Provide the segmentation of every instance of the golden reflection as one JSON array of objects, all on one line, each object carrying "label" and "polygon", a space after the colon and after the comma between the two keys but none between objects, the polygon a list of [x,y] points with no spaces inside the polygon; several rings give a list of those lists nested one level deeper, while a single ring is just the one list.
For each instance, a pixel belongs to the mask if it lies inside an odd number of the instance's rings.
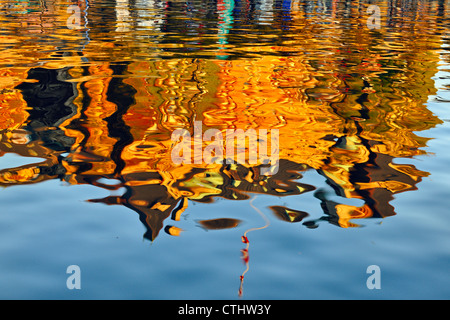
[{"label": "golden reflection", "polygon": [[[392,202],[396,194],[416,189],[419,182],[430,174],[400,160],[426,154],[427,139],[420,134],[442,122],[426,108],[427,97],[435,93],[433,77],[437,70],[440,38],[429,26],[439,24],[439,17],[431,14],[440,4],[418,1],[414,7],[396,6],[389,1],[380,1],[383,28],[371,31],[365,26],[367,1],[354,1],[348,11],[342,1],[324,2],[312,11],[305,10],[310,1],[294,2],[288,9],[274,2],[270,13],[251,12],[229,1],[222,1],[201,11],[178,2],[163,6],[156,2],[123,1],[104,8],[85,2],[17,2],[0,20],[4,27],[0,39],[0,156],[10,153],[43,159],[39,163],[1,169],[0,185],[7,186],[35,183],[57,178],[72,184],[90,184],[112,191],[124,188],[126,193],[89,201],[113,205],[123,205],[135,211],[147,229],[145,237],[154,241],[168,218],[174,223],[163,230],[177,237],[183,232],[176,224],[191,202],[212,202],[217,196],[233,200],[249,199],[252,194],[296,196],[313,191],[324,216],[315,219],[301,209],[274,205],[270,207],[274,215],[286,222],[302,222],[306,227],[315,228],[322,220],[344,228],[358,226],[355,219],[380,218],[396,215]],[[170,135],[178,128],[192,132],[195,121],[202,122],[201,130],[216,129],[223,133],[228,129],[279,130],[279,171],[271,176],[260,175],[261,165],[210,163],[175,164],[171,156],[174,145]],[[325,191],[301,182],[302,172],[318,172],[339,197],[359,200],[360,206],[337,202]],[[239,225],[238,221],[225,219],[200,222],[206,228],[233,228]],[[66,23],[72,14],[69,5],[80,7],[80,28],[69,28]],[[205,17],[218,11],[217,22]],[[194,19],[179,19],[180,13],[191,15]],[[211,32],[201,37],[205,28]],[[9,3],[0,0],[0,7]],[[247,20],[254,13],[255,21]]]}]

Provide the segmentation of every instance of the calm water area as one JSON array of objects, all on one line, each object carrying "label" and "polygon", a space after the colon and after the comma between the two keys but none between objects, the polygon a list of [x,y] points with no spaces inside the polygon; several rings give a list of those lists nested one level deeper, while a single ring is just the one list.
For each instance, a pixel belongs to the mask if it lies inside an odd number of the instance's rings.
[{"label": "calm water area", "polygon": [[[357,1],[333,0],[204,0],[182,1],[144,0],[24,0],[0,2],[0,299],[229,299],[233,300],[374,299],[450,299],[450,0],[403,0]],[[173,158],[181,137],[173,138],[178,129],[190,136],[181,164]],[[207,156],[213,141],[219,146],[234,146],[245,160],[230,159],[217,148]],[[230,129],[246,133],[246,145],[223,142]],[[253,150],[265,149],[273,162],[249,161]],[[209,140],[206,132],[219,133]]]}]

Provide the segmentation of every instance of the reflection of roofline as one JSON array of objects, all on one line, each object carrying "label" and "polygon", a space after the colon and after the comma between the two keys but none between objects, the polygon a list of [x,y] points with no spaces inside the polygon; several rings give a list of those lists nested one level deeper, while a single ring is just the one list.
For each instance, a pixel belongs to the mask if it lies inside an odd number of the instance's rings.
[{"label": "reflection of roofline", "polygon": [[[126,206],[139,214],[140,220],[145,226],[147,230],[144,237],[153,241],[157,236],[162,228],[164,220],[170,216],[172,220],[178,220],[180,213],[186,209],[188,199],[198,202],[212,202],[213,198],[220,197],[232,200],[248,199],[248,193],[260,193],[280,196],[284,196],[303,193],[314,190],[314,187],[294,181],[302,177],[295,170],[305,170],[305,167],[287,160],[280,161],[280,167],[278,173],[273,176],[261,177],[261,180],[254,182],[256,188],[251,188],[250,183],[244,178],[242,183],[238,185],[234,185],[227,165],[223,165],[220,169],[220,173],[223,178],[223,183],[220,187],[221,193],[214,195],[209,195],[203,199],[199,200],[189,198],[189,196],[178,198],[174,198],[169,191],[167,186],[160,184],[152,184],[128,183],[131,181],[152,181],[161,177],[158,172],[144,172],[127,174],[122,177],[123,185],[127,190],[124,195],[120,197],[116,196],[90,200],[90,202],[102,203],[111,205],[118,204]],[[181,179],[171,184],[171,188],[175,188],[185,181],[191,179],[196,175],[205,173],[207,169],[193,168],[194,169]],[[239,165],[238,167],[241,174],[244,173],[243,177],[248,177],[247,172],[253,169],[258,170],[260,168],[248,168]],[[189,191],[189,188],[180,188],[181,191]],[[264,187],[258,183],[264,181]],[[239,172],[232,177],[239,177]],[[91,177],[91,182],[96,179]]]}]

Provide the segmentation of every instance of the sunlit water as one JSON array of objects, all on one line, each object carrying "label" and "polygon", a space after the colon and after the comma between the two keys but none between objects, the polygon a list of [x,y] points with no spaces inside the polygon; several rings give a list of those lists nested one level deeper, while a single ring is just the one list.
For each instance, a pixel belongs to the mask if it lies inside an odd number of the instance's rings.
[{"label": "sunlit water", "polygon": [[[53,1],[0,1],[0,164],[0,299],[450,299],[450,173],[450,128],[449,1],[230,1]],[[261,164],[174,163],[172,133],[181,128],[193,134],[196,121],[203,131],[214,129],[225,134],[227,129],[279,130],[279,168],[273,175],[260,175]],[[81,289],[68,289],[69,265],[79,265]],[[368,266],[379,266],[381,287],[370,289],[371,280]],[[373,3],[379,11],[366,10]]]}]

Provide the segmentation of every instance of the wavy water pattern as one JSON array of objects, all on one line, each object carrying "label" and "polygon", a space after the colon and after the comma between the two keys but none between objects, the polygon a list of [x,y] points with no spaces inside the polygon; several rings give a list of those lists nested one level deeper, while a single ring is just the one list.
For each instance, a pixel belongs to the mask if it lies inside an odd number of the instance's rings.
[{"label": "wavy water pattern", "polygon": [[[14,193],[31,187],[39,194],[40,187],[56,181],[75,189],[85,187],[97,191],[82,196],[94,209],[134,211],[144,228],[143,238],[154,244],[162,238],[173,236],[182,243],[188,233],[184,225],[186,218],[207,232],[240,232],[247,247],[242,250],[247,275],[251,274],[248,261],[252,247],[245,233],[283,232],[283,226],[300,225],[302,230],[318,229],[323,225],[346,229],[357,229],[374,221],[387,221],[405,210],[395,204],[397,197],[420,197],[422,183],[438,173],[416,160],[434,156],[433,141],[443,139],[431,133],[447,128],[448,118],[430,108],[430,96],[443,105],[448,102],[448,1],[378,1],[379,27],[371,27],[370,1],[207,0],[181,1],[102,0],[96,1],[0,1],[0,159],[6,161],[0,171],[0,185]],[[230,129],[257,133],[253,147],[250,140],[244,148],[232,142],[247,161],[231,162],[214,151],[219,161],[205,162],[204,150],[211,147],[211,139],[196,140],[210,130],[220,134],[224,147],[227,133]],[[275,131],[279,140],[277,152],[279,166],[268,175],[262,174],[265,162],[250,163],[251,148],[272,147]],[[189,163],[176,163],[173,156],[176,143],[172,133],[183,129],[193,141],[188,143]],[[257,230],[258,219],[237,216],[225,208],[239,204],[241,210],[256,211],[274,223]],[[218,216],[205,217],[208,206],[219,212]],[[6,199],[7,207],[14,208],[20,202]],[[241,274],[239,292],[244,293]],[[256,195],[260,203],[252,208]],[[11,163],[14,156],[24,160]],[[253,226],[245,225],[248,218]]]}]

